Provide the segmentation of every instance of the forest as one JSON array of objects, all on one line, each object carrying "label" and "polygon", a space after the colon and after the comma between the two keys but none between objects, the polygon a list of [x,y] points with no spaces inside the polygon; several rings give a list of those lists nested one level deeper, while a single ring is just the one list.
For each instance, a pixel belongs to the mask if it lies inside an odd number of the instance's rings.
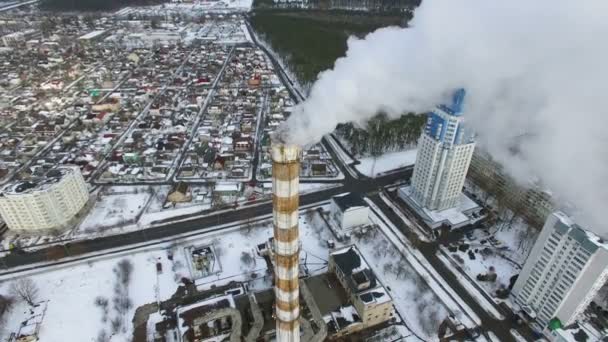
[{"label": "forest", "polygon": [[381,27],[401,24],[401,19],[397,16],[391,16],[373,17],[365,15],[346,14],[338,12],[322,11],[255,11],[251,17],[251,22],[256,31],[281,56],[303,85],[313,82],[321,71],[331,68],[336,59],[345,55],[347,46],[346,42],[349,36],[353,35],[361,37]]},{"label": "forest", "polygon": [[351,123],[339,125],[335,132],[341,139],[349,145],[353,154],[357,156],[378,156],[386,152],[394,151],[398,151],[410,148],[417,142],[426,119],[426,115],[417,115],[412,113],[408,113],[395,120],[391,120],[384,114],[379,114],[368,122],[365,127],[358,127]]}]

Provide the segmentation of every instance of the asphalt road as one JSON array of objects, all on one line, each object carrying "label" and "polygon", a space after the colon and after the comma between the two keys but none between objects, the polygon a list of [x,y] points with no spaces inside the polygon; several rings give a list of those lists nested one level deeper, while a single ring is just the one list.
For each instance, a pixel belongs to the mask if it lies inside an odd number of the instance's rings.
[{"label": "asphalt road", "polygon": [[[184,221],[177,223],[169,223],[150,228],[122,234],[77,241],[63,246],[53,246],[29,252],[25,251],[12,253],[0,259],[0,268],[11,268],[30,265],[41,262],[56,261],[66,257],[70,257],[143,243],[154,240],[163,240],[177,235],[199,231],[223,224],[233,223],[272,213],[272,202],[266,202],[261,204],[250,206],[238,207],[231,211],[202,217],[193,217],[197,214],[170,219],[174,220],[179,219]],[[300,206],[312,204],[328,200],[335,195],[346,192],[359,192],[364,193],[377,191],[386,185],[411,177],[413,169],[409,168],[396,173],[372,180],[367,179],[363,180],[350,179],[340,186],[316,192],[305,194],[300,197]]]}]

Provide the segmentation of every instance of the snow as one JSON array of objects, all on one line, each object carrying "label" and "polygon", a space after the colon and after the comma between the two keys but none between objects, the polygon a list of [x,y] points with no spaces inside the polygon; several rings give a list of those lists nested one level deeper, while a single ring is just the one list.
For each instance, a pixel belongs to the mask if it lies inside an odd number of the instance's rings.
[{"label": "snow", "polygon": [[[121,259],[132,261],[134,268],[128,291],[133,305],[122,318],[126,329],[111,337],[110,341],[122,341],[130,339],[132,332],[132,320],[136,308],[142,305],[168,299],[174,294],[182,277],[190,277],[188,248],[194,246],[213,245],[219,256],[221,272],[196,281],[197,287],[203,289],[223,285],[233,280],[249,280],[253,272],[265,275],[266,263],[252,251],[258,244],[266,242],[272,235],[272,220],[269,214],[256,221],[223,226],[222,231],[177,236],[152,246],[125,249],[109,250],[112,254],[87,260],[73,261],[66,259],[68,263],[49,267],[41,267],[20,276],[29,276],[40,288],[40,300],[49,300],[47,312],[40,335],[41,341],[93,341],[102,329],[111,334],[109,321],[116,316],[112,303],[116,278],[113,270]],[[397,238],[385,236],[380,230],[372,229],[376,233],[368,239],[363,237],[357,241],[358,248],[383,285],[393,288],[388,292],[393,298],[397,309],[409,329],[426,341],[437,340],[436,332],[439,323],[449,312],[437,296],[433,287],[429,287],[423,277],[416,275],[420,267],[411,267],[408,258],[391,244]],[[301,257],[302,263],[313,275],[327,270],[328,249],[326,241],[335,238],[315,208],[329,209],[329,202],[303,207],[299,218],[302,246]],[[16,330],[24,317],[22,313],[27,304],[20,303],[8,314],[6,330],[0,333],[0,341]],[[102,322],[102,310],[94,304],[96,296],[105,296],[111,303],[107,322]],[[260,275],[249,287],[257,290],[270,287],[272,283]],[[0,278],[0,293],[5,295],[12,279],[10,275]],[[404,271],[399,273],[384,271],[384,265],[389,263],[400,265]],[[248,263],[243,261],[242,253],[252,253],[252,261]],[[156,262],[162,263],[162,273],[157,274]],[[168,260],[168,250],[172,251],[173,261]],[[76,317],[87,317],[82,321]]]},{"label": "snow", "polygon": [[[124,317],[120,317],[128,327],[127,332],[116,335],[111,341],[122,341],[130,339],[131,321],[136,307],[155,301],[157,292],[161,298],[167,298],[176,291],[179,279],[175,276],[180,271],[177,267],[175,273],[171,271],[172,265],[176,265],[179,258],[172,262],[166,258],[166,252],[160,248],[156,251],[135,253],[127,256],[76,263],[50,271],[41,270],[29,276],[39,288],[39,299],[48,300],[47,310],[39,335],[41,341],[92,341],[103,328],[110,334],[108,321],[102,323],[102,310],[94,304],[96,296],[104,296],[110,301],[109,320],[116,316],[111,304],[114,291],[115,278],[113,270],[117,263],[124,258],[132,262],[134,267],[129,287],[129,295],[134,304]],[[22,313],[28,305],[21,301],[9,314],[5,330],[0,332],[0,340],[5,340],[11,332],[16,332],[21,321],[26,318]],[[11,280],[5,277],[0,279],[0,293],[7,293]],[[157,276],[155,262],[162,262],[165,272]]]},{"label": "snow", "polygon": [[393,299],[395,308],[403,319],[407,327],[418,335],[423,337],[427,341],[437,339],[436,333],[440,323],[448,314],[447,309],[409,262],[401,253],[379,229],[372,229],[365,235],[358,238],[354,237],[354,241],[371,268],[384,286],[391,289],[389,292]]},{"label": "snow", "polygon": [[412,186],[406,186],[398,189],[398,196],[412,205],[414,209],[427,219],[428,217],[429,224],[434,227],[439,225],[444,222],[448,222],[453,227],[460,227],[471,222],[472,219],[468,217],[465,213],[472,211],[479,207],[479,205],[468,197],[463,193],[459,194],[458,206],[457,207],[444,210],[430,210],[419,205],[412,195]]},{"label": "snow", "polygon": [[340,310],[341,317],[345,319],[346,321],[350,322],[354,322],[354,315],[358,314],[357,313],[355,308],[351,305],[352,306],[341,307]]},{"label": "snow", "polygon": [[510,332],[512,336],[513,336],[516,341],[517,342],[525,342],[526,340],[517,330],[513,329],[511,329]]},{"label": "snow", "polygon": [[[474,328],[481,325],[481,320],[472,310],[454,291],[428,262],[420,252],[412,247],[407,239],[384,215],[370,199],[366,199],[374,214],[370,217],[372,221],[377,223],[388,240],[393,242],[399,251],[414,269],[424,280],[433,292],[456,317],[468,328]],[[370,263],[376,265],[379,263]],[[377,248],[383,247],[379,245]]]},{"label": "snow", "polygon": [[[457,270],[454,270],[454,263],[451,263],[449,259],[440,253],[438,253],[438,257],[447,267],[449,269],[453,270],[452,273],[455,275],[461,285],[467,289],[467,290],[482,308],[487,312],[499,320],[503,320],[505,317],[495,308],[493,304],[489,302],[469,280]],[[481,271],[477,273],[487,273],[487,269]],[[479,283],[491,284],[487,282],[481,282]]]},{"label": "snow", "polygon": [[88,215],[78,228],[82,232],[87,233],[106,230],[123,224],[134,223],[140,214],[144,209],[146,204],[151,197],[151,193],[146,191],[140,191],[138,187],[126,190],[126,192],[117,194],[100,194],[95,204]]},{"label": "snow", "polygon": [[429,242],[433,237],[424,228],[420,227],[420,225],[415,222],[410,221],[404,214],[401,209],[397,206],[386,196],[384,192],[380,192],[379,196],[383,201],[387,205],[391,208],[408,227],[412,228],[412,231],[417,234],[418,238],[422,241]]},{"label": "snow", "polygon": [[527,225],[523,220],[516,220],[511,226],[502,228],[494,227],[490,228],[490,235],[493,231],[494,238],[507,248],[499,252],[510,259],[516,262],[521,266],[524,264],[540,232],[536,229]]},{"label": "snow", "polygon": [[355,166],[358,171],[367,176],[372,177],[400,168],[411,166],[415,164],[417,150],[415,149],[403,151],[386,153],[374,159],[373,157],[368,157],[360,159],[360,164]]}]

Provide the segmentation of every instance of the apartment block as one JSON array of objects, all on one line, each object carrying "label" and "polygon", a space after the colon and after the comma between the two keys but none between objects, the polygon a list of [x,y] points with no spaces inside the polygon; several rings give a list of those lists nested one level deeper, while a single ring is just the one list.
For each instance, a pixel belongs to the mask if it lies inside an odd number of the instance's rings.
[{"label": "apartment block", "polygon": [[468,174],[470,179],[486,191],[490,192],[497,197],[500,202],[508,207],[517,209],[529,223],[541,227],[551,212],[556,209],[551,194],[534,183],[530,182],[529,186],[523,186],[519,184],[503,170],[502,165],[497,162],[487,153],[480,150],[476,150],[472,157]]},{"label": "apartment block", "polygon": [[608,244],[599,237],[577,225],[574,221],[562,212],[555,212],[549,216],[514,286],[512,294],[515,298],[516,303],[520,305],[525,316],[532,321],[535,328],[540,331],[544,330],[552,319],[556,318],[565,326],[575,322],[576,318],[584,311],[608,278]]},{"label": "apartment block", "polygon": [[56,167],[40,177],[35,177],[26,181],[18,181],[7,184],[0,194],[0,214],[11,230],[25,233],[29,231],[46,231],[66,228],[74,218],[87,204],[89,197],[87,186],[82,175],[77,167]]}]

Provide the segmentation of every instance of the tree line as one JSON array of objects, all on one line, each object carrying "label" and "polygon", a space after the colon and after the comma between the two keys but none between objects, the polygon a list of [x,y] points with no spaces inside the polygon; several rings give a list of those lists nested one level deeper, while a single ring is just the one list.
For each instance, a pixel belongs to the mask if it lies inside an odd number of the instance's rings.
[{"label": "tree line", "polygon": [[378,156],[386,152],[397,151],[405,149],[416,143],[420,135],[422,127],[426,121],[426,116],[408,113],[394,120],[389,119],[386,114],[380,114],[371,119],[365,127],[359,127],[352,123],[342,124],[338,125],[335,133],[350,145],[352,153],[359,156],[369,155]]}]

